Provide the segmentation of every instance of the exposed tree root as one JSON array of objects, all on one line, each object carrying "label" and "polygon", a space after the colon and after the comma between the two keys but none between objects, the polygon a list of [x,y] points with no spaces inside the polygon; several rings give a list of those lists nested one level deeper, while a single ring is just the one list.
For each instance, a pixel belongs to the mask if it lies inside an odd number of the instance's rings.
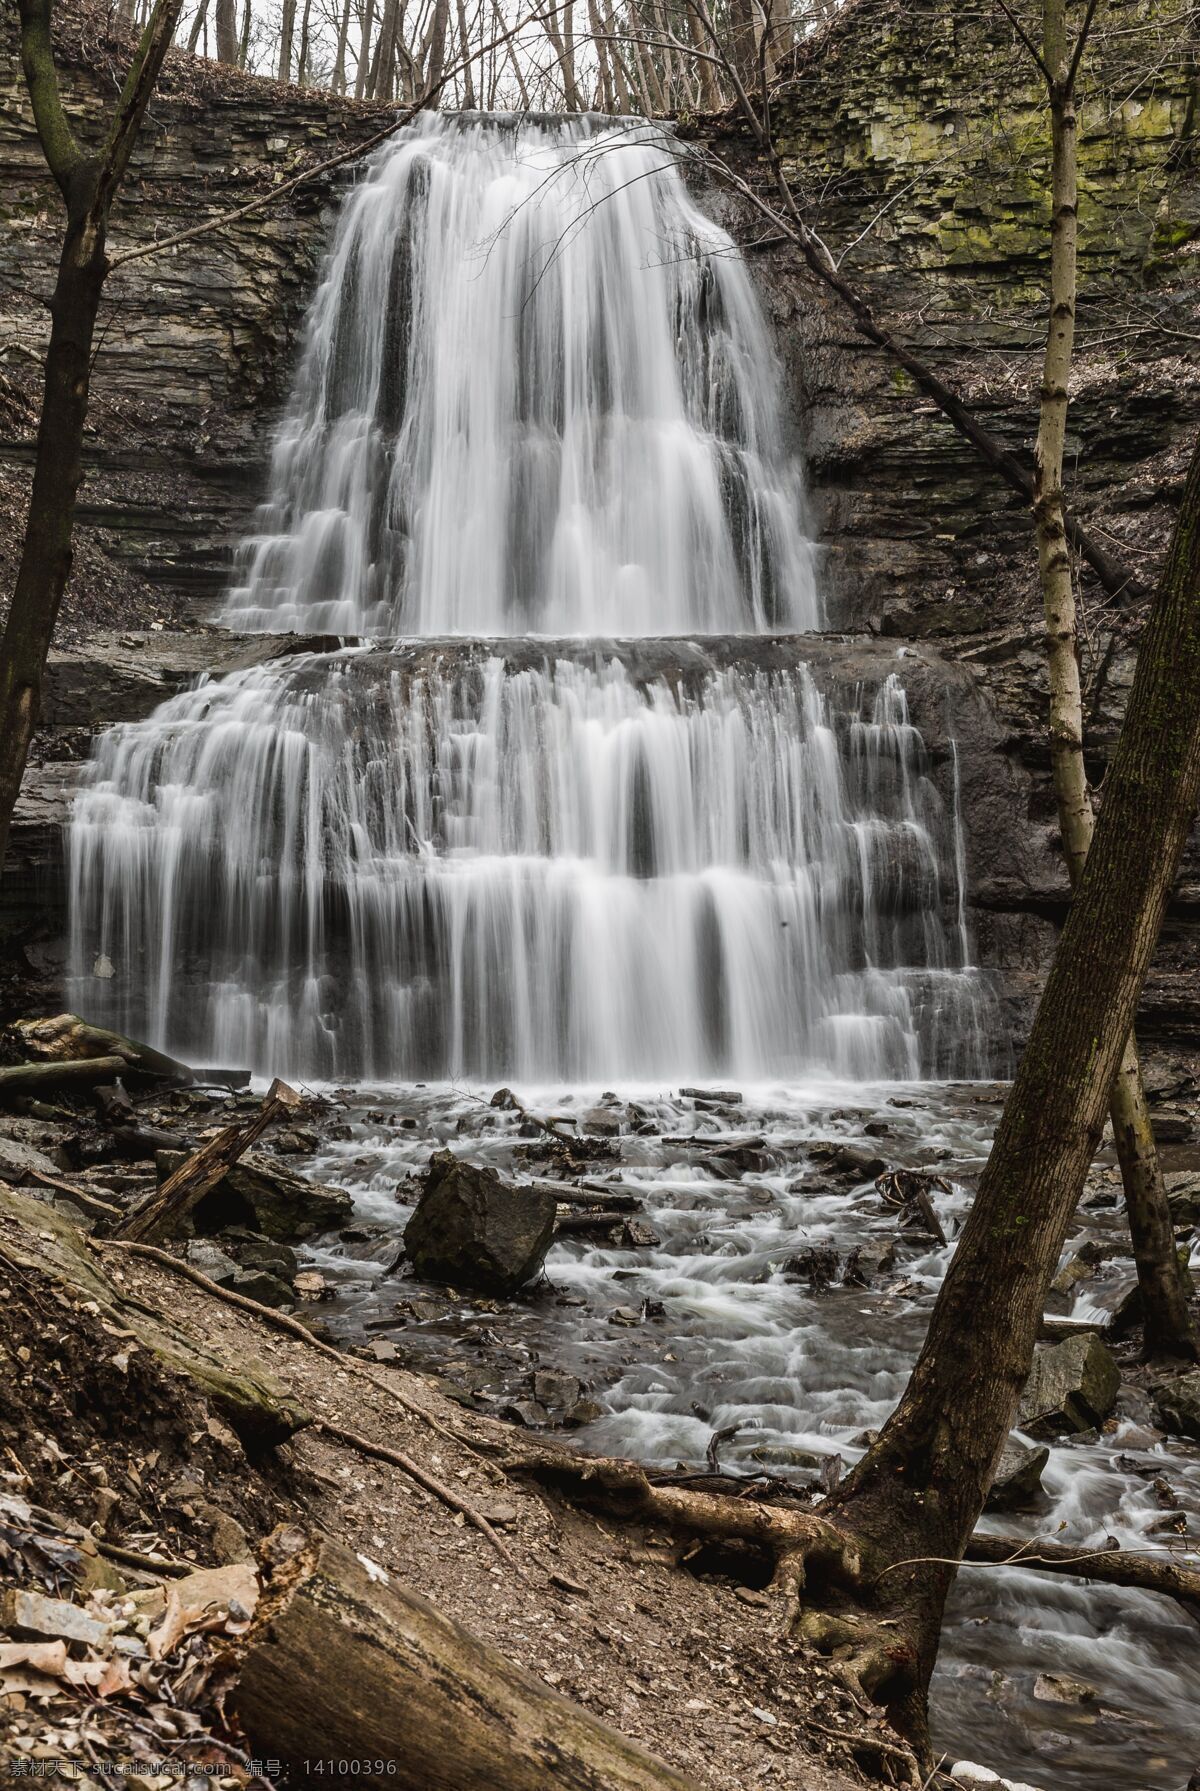
[{"label": "exposed tree root", "polygon": [[332,1424],[325,1420],[317,1419],[312,1427],[332,1440],[372,1458],[383,1460],[398,1467],[448,1507],[462,1514],[485,1538],[516,1575],[523,1580],[527,1576],[506,1545],[488,1521],[474,1505],[427,1471],[409,1455]]},{"label": "exposed tree root", "polygon": [[860,1704],[892,1704],[909,1695],[915,1663],[912,1647],[895,1620],[873,1615],[871,1595],[879,1567],[866,1559],[854,1535],[815,1512],[715,1493],[656,1484],[633,1462],[612,1458],[586,1459],[547,1451],[510,1458],[508,1466],[615,1510],[622,1516],[660,1523],[677,1534],[745,1545],[766,1556],[773,1565],[771,1588],[781,1598],[781,1629],[827,1659],[834,1673]]}]

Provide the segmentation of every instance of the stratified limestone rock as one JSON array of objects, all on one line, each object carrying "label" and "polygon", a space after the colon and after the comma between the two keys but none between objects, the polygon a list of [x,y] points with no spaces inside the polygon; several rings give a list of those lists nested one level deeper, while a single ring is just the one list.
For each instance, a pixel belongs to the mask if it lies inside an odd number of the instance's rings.
[{"label": "stratified limestone rock", "polygon": [[462,1162],[448,1152],[437,1152],[430,1161],[419,1204],[408,1223],[404,1238],[406,1255],[418,1276],[458,1287],[496,1293],[512,1293],[537,1276],[553,1236],[556,1208],[553,1195],[541,1188],[515,1188],[503,1182],[495,1171]]},{"label": "stratified limestone rock", "polygon": [[1032,1368],[1020,1402],[1018,1422],[1021,1428],[1037,1438],[1073,1432],[1083,1432],[1102,1422],[1112,1411],[1120,1386],[1120,1374],[1115,1359],[1096,1333],[1088,1333],[1036,1351]]},{"label": "stratified limestone rock", "polygon": [[[252,1152],[226,1171],[214,1189],[199,1202],[192,1215],[195,1232],[206,1237],[240,1227],[280,1244],[298,1244],[348,1223],[353,1203],[347,1191],[308,1179],[266,1153]],[[186,1160],[187,1152],[160,1151],[155,1158],[160,1180],[164,1180]]]}]

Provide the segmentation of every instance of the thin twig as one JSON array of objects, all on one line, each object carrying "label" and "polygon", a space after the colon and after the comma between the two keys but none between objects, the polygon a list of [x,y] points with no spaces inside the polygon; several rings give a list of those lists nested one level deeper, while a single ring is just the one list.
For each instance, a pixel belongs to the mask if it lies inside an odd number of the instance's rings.
[{"label": "thin twig", "polygon": [[316,1419],[313,1428],[331,1439],[366,1455],[395,1465],[450,1508],[459,1512],[482,1534],[511,1569],[523,1580],[528,1577],[486,1518],[466,1499],[432,1475],[410,1456],[322,1419]]}]

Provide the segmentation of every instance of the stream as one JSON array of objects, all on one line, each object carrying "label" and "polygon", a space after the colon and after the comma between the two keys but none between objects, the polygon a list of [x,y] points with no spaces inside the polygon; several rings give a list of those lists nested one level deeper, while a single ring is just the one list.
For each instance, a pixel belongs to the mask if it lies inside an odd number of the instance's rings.
[{"label": "stream", "polygon": [[[519,1114],[491,1108],[487,1092],[447,1084],[361,1093],[311,1166],[314,1174],[353,1190],[361,1235],[311,1252],[334,1297],[319,1309],[337,1333],[360,1342],[393,1343],[404,1363],[435,1374],[483,1409],[535,1424],[554,1417],[532,1400],[535,1371],[556,1391],[572,1376],[598,1410],[567,1434],[583,1450],[629,1455],[656,1466],[702,1468],[714,1432],[738,1428],[719,1444],[723,1470],[812,1480],[832,1456],[849,1467],[901,1394],[950,1250],[898,1228],[867,1174],[875,1166],[936,1168],[951,1188],[933,1201],[951,1244],[984,1161],[1004,1092],[1002,1084],[829,1084],[743,1090],[741,1103],[699,1102],[647,1088],[518,1091],[543,1116],[608,1112],[620,1119],[619,1162],[599,1162],[588,1181],[636,1186],[659,1244],[638,1249],[566,1239],[551,1247],[544,1281],[523,1300],[470,1299],[387,1272],[431,1148],[448,1148],[522,1179],[551,1172],[524,1162]],[[1169,1600],[1024,1571],[964,1568],[951,1597],[933,1696],[936,1745],[1048,1790],[1181,1791],[1196,1765],[1194,1712],[1200,1700],[1200,1659],[1194,1623]],[[1102,1547],[1107,1537],[1144,1549],[1149,1527],[1164,1520],[1163,1482],[1188,1518],[1189,1537],[1154,1536],[1195,1563],[1200,1513],[1200,1455],[1154,1431],[1147,1396],[1126,1383],[1110,1432],[1055,1441],[1034,1509],[984,1519],[1000,1532]],[[1065,1259],[1089,1239],[1115,1255],[1051,1308],[1060,1316],[1101,1322],[1131,1285],[1114,1169],[1099,1161]],[[822,1294],[787,1272],[788,1259],[811,1245],[896,1257],[864,1287],[835,1285]],[[712,1148],[748,1144],[771,1162],[726,1183],[704,1163]],[[1058,1701],[1044,1676],[1065,1676],[1092,1690],[1078,1701]],[[829,1144],[846,1147],[845,1167],[830,1169]]]}]

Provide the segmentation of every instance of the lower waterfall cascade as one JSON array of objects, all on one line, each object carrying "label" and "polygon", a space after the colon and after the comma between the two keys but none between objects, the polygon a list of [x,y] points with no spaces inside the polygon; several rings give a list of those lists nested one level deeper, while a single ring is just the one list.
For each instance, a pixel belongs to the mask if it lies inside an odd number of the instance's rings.
[{"label": "lower waterfall cascade", "polygon": [[[240,557],[222,617],[233,628],[337,630],[375,638],[375,648],[295,656],[191,690],[101,741],[69,827],[72,998],[89,1012],[187,1053],[307,1077],[611,1077],[980,1074],[986,993],[968,958],[960,817],[911,721],[897,671],[868,688],[820,690],[799,634],[789,667],[766,677],[732,653],[707,676],[639,669],[636,636],[757,636],[816,625],[821,617],[798,465],[787,444],[777,363],[748,274],[729,237],[699,212],[660,133],[596,119],[549,127],[427,115],[383,149],[345,203],[305,328],[292,395],[276,433],[267,500]],[[570,635],[538,655],[533,629]],[[442,637],[412,668],[414,640]]]}]

